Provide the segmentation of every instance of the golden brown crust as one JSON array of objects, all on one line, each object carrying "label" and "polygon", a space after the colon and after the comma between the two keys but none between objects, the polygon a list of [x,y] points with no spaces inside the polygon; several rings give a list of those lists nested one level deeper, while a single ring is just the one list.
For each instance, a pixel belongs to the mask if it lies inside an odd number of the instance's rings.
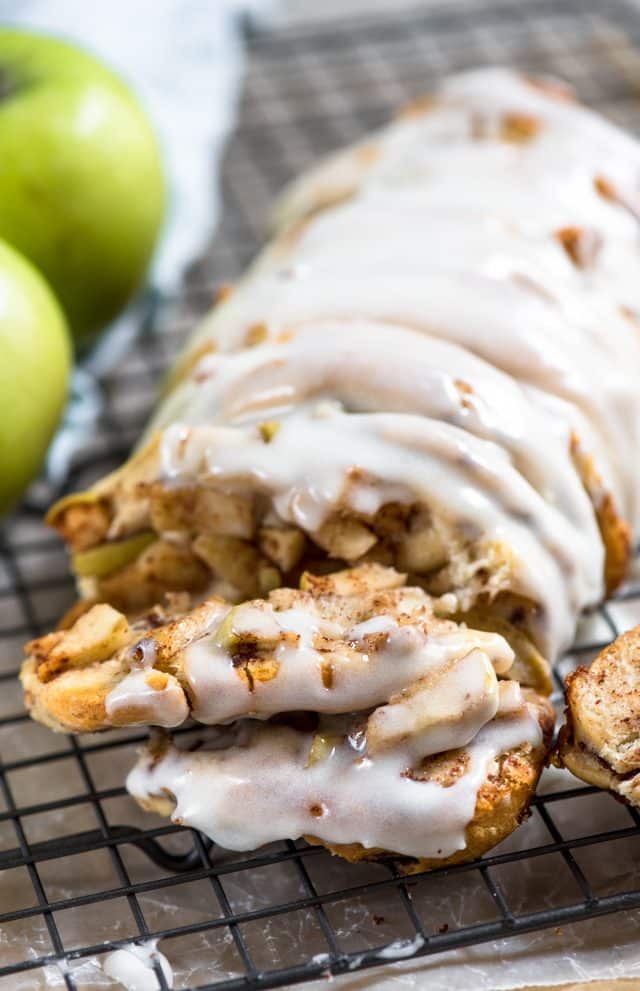
[{"label": "golden brown crust", "polygon": [[90,679],[86,675],[87,669],[70,670],[50,682],[43,682],[38,675],[38,661],[31,656],[23,663],[21,675],[25,704],[32,718],[57,732],[94,732],[113,724],[108,720],[105,708],[105,702],[108,694],[120,681],[126,672],[124,665],[113,659],[93,667]]},{"label": "golden brown crust", "polygon": [[602,246],[602,238],[595,230],[574,225],[564,227],[555,231],[554,235],[566,252],[568,257],[577,268],[588,269],[592,267],[597,258]]},{"label": "golden brown crust", "polygon": [[546,96],[558,101],[558,102],[573,103],[577,102],[575,92],[568,82],[554,77],[542,76],[534,76],[526,74],[521,74],[521,78],[531,87],[542,92]]},{"label": "golden brown crust", "polygon": [[20,673],[26,706],[33,718],[58,732],[95,732],[114,727],[144,722],[149,713],[139,709],[122,709],[108,716],[106,708],[107,695],[124,679],[131,669],[131,660],[149,650],[154,658],[149,676],[160,674],[169,678],[176,689],[182,692],[188,710],[187,687],[179,679],[182,673],[181,652],[187,644],[201,634],[226,605],[219,597],[211,597],[183,614],[186,601],[181,599],[150,611],[144,619],[131,626],[124,615],[103,604],[94,605],[67,628],[33,641],[26,648],[29,653]]},{"label": "golden brown crust", "polygon": [[433,110],[438,105],[436,97],[432,94],[423,94],[410,101],[401,108],[396,115],[396,119],[407,119],[425,116]]},{"label": "golden brown crust", "polygon": [[54,504],[47,514],[45,521],[57,530],[69,548],[80,551],[94,546],[105,539],[109,527],[110,512],[107,500],[102,500],[88,493],[78,493],[65,497]]},{"label": "golden brown crust", "polygon": [[196,366],[206,355],[214,353],[217,348],[216,342],[209,340],[202,342],[199,346],[190,350],[181,358],[177,362],[169,372],[163,384],[161,396],[166,396],[171,392],[192,373]]},{"label": "golden brown crust", "polygon": [[554,760],[585,781],[613,792],[632,804],[640,805],[640,659],[640,626],[620,636],[600,653],[590,668],[578,667],[566,680],[566,723],[560,732]]},{"label": "golden brown crust", "polygon": [[582,479],[583,484],[592,502],[605,549],[605,586],[607,596],[611,595],[624,579],[628,571],[632,547],[632,536],[630,527],[618,511],[612,494],[606,488],[591,456],[582,450],[577,436],[573,434],[571,442],[571,452]]}]

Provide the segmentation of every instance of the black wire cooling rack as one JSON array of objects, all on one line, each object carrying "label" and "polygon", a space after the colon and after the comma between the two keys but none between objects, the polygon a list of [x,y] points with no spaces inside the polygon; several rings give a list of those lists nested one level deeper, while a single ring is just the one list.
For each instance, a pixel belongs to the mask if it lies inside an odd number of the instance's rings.
[{"label": "black wire cooling rack", "polygon": [[[16,674],[23,642],[47,629],[72,600],[72,585],[59,541],[44,530],[35,511],[25,508],[10,520],[0,538],[0,989],[63,987],[73,991],[99,987],[101,958],[114,947],[159,937],[176,974],[175,988],[271,988],[379,965],[395,958],[433,954],[542,929],[560,930],[569,923],[640,907],[640,818],[636,812],[566,777],[552,781],[534,801],[530,820],[492,854],[477,862],[405,880],[384,865],[349,865],[303,843],[278,843],[249,856],[219,852],[195,833],[143,814],[124,793],[123,779],[142,734],[124,731],[77,739],[56,736],[29,721],[23,712]],[[457,2],[399,13],[334,21],[247,37],[250,59],[238,127],[229,144],[223,175],[224,212],[217,238],[177,299],[156,299],[125,362],[99,384],[105,404],[99,427],[77,453],[65,488],[81,487],[120,461],[148,415],[156,384],[198,314],[206,310],[216,286],[243,271],[263,233],[267,208],[284,181],[319,155],[384,121],[396,107],[425,91],[443,73],[482,63],[499,62],[567,76],[585,100],[632,129],[640,126],[640,16],[626,3],[489,0],[487,4]],[[612,603],[584,620],[575,648],[562,663],[558,677],[640,618],[640,569]],[[156,968],[159,988],[168,989],[162,973]]]}]

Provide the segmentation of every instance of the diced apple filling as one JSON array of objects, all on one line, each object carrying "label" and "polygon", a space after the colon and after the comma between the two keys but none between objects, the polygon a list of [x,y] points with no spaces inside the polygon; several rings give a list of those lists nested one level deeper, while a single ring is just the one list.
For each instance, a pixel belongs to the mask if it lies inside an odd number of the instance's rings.
[{"label": "diced apple filling", "polygon": [[[86,548],[87,533],[104,531],[94,523],[106,504],[93,498],[73,498],[59,507],[54,522],[64,533],[73,530],[80,542],[73,559],[84,599],[107,601],[131,615],[150,607],[168,591],[184,591],[196,596],[217,591],[235,600],[262,596],[284,584],[297,585],[305,569],[317,575],[371,561],[396,568],[433,595],[451,599],[445,610],[460,616],[477,608],[489,618],[496,613],[515,628],[531,626],[530,606],[506,597],[513,564],[503,546],[462,535],[461,529],[421,504],[386,503],[372,517],[356,513],[340,505],[315,531],[306,533],[280,518],[269,501],[254,492],[229,492],[210,486],[175,486],[141,480],[136,493],[146,507],[150,529]],[[526,664],[541,671],[546,664],[535,654]],[[122,505],[116,512],[121,519],[137,517]],[[87,512],[86,526],[80,525],[77,513]],[[519,653],[536,651],[530,644]]]}]

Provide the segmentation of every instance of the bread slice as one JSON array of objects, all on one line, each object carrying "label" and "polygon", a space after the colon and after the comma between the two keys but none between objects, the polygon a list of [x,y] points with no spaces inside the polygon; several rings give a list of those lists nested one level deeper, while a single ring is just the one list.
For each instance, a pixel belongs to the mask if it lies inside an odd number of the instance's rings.
[{"label": "bread slice", "polygon": [[[187,744],[156,737],[142,754],[127,783],[128,790],[146,810],[173,817],[174,822],[199,829],[226,848],[251,849],[273,840],[303,836],[310,842],[325,845],[332,853],[351,861],[393,861],[402,872],[409,874],[478,858],[510,834],[525,817],[544,763],[554,724],[553,711],[547,700],[530,693],[513,710],[498,714],[466,745],[412,762],[410,750],[392,753],[391,760],[369,755],[366,744],[345,754],[347,725],[340,736],[325,726],[315,733],[284,725],[243,727],[241,737],[201,736]],[[488,753],[483,749],[493,734]]]},{"label": "bread slice", "polygon": [[555,759],[582,780],[611,791],[632,805],[640,806],[640,625],[620,636],[600,653],[589,668],[580,665],[566,680],[566,723],[560,732]]},{"label": "bread slice", "polygon": [[[325,713],[348,712],[379,706],[422,679],[435,659],[452,661],[474,650],[482,650],[499,675],[540,682],[546,675],[545,663],[528,641],[503,622],[501,633],[473,629],[438,615],[440,604],[419,588],[406,586],[404,574],[372,564],[326,576],[302,575],[301,589],[275,589],[268,597],[235,605],[213,596],[191,607],[187,596],[176,596],[135,622],[105,603],[90,606],[66,628],[30,642],[21,675],[26,703],[33,718],[59,731],[90,732],[128,725],[178,726],[190,716],[204,723],[216,724],[250,716],[264,718],[299,709]],[[389,653],[390,637],[404,634],[415,639]]]}]

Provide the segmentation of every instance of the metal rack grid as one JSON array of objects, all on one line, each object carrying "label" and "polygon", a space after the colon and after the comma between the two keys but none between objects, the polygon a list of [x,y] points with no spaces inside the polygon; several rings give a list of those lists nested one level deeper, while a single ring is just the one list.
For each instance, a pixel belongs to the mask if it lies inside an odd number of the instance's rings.
[{"label": "metal rack grid", "polygon": [[[640,815],[566,778],[534,800],[532,818],[484,860],[405,880],[384,865],[349,865],[303,843],[278,843],[249,856],[219,852],[196,833],[143,815],[125,795],[122,777],[143,734],[124,731],[78,739],[55,736],[26,719],[15,676],[22,642],[46,630],[73,598],[65,557],[56,538],[45,532],[35,511],[26,507],[0,533],[0,989],[13,989],[29,973],[35,989],[53,983],[73,991],[95,986],[83,976],[82,962],[128,942],[159,938],[173,964],[206,938],[209,965],[197,974],[184,967],[176,988],[271,988],[379,965],[394,957],[421,956],[640,906],[640,877],[633,860],[640,847]],[[640,127],[640,17],[625,2],[531,0],[526,4],[491,0],[485,5],[460,1],[406,12],[285,30],[271,36],[248,33],[250,60],[238,127],[229,144],[223,176],[224,216],[210,252],[193,270],[179,299],[155,299],[125,363],[100,383],[105,409],[98,428],[76,457],[65,488],[81,487],[119,462],[147,417],[157,382],[197,314],[207,308],[215,286],[241,272],[262,236],[267,208],[284,181],[323,152],[349,140],[386,119],[395,107],[425,91],[441,73],[496,60],[567,77],[585,100],[631,128]],[[557,678],[640,618],[640,566],[616,600],[583,622],[576,646],[562,664]],[[531,866],[562,878],[552,905],[528,902],[521,875]],[[349,928],[343,920],[353,904],[367,924]],[[274,950],[267,935],[274,921],[285,937]],[[584,853],[602,850],[596,877]],[[588,797],[594,821],[585,824],[580,811]],[[464,910],[450,914],[451,892]],[[466,897],[474,900],[472,918],[464,915]],[[166,981],[156,965],[158,986],[166,991]]]}]

